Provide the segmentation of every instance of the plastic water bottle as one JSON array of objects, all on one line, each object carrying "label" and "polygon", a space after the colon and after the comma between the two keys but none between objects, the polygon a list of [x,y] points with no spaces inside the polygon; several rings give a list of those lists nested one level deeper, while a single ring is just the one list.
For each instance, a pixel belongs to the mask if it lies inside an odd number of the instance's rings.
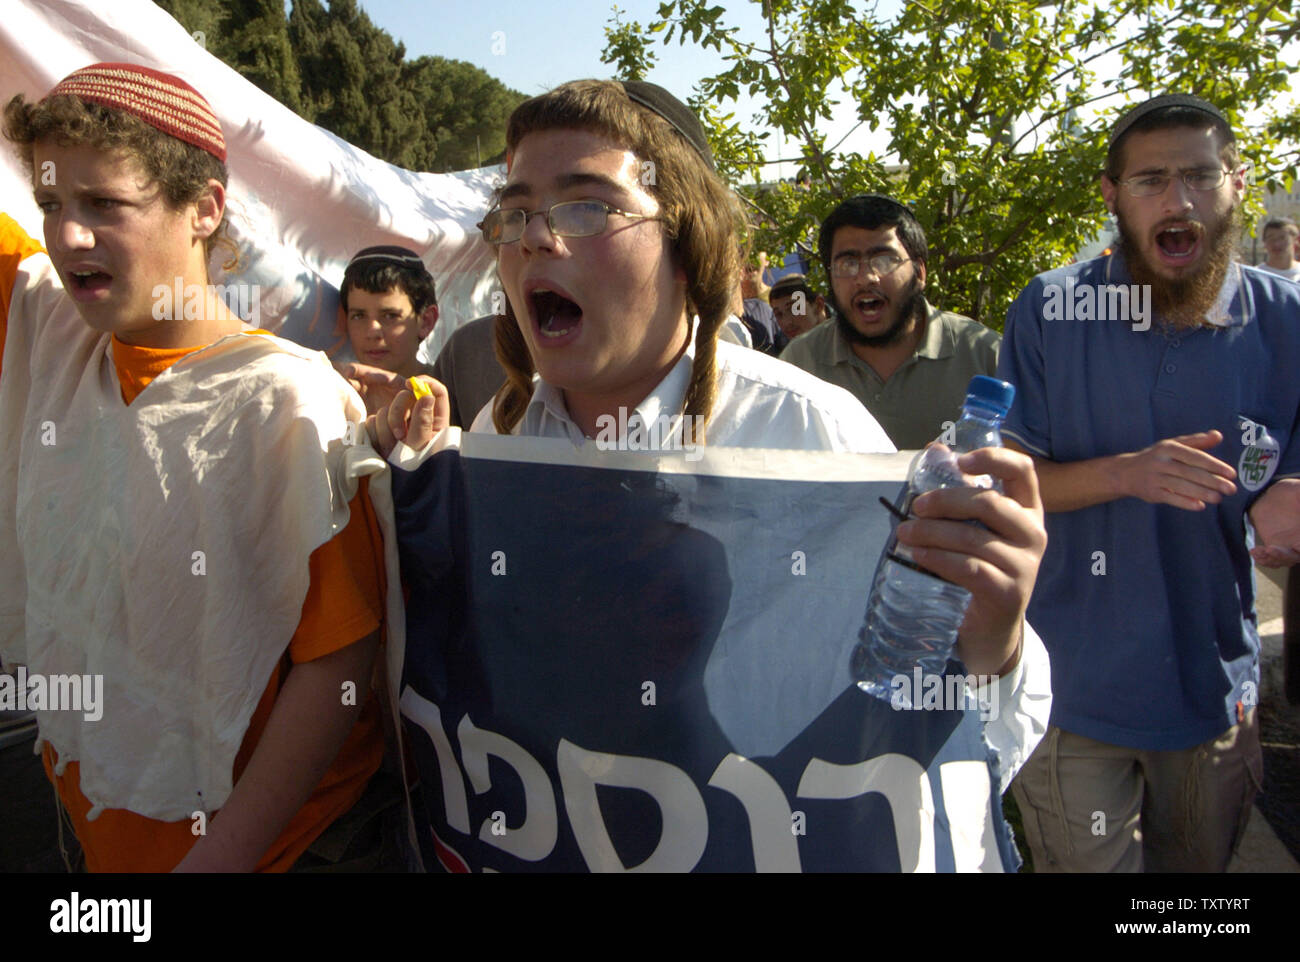
[{"label": "plastic water bottle", "polygon": [[[919,665],[923,675],[942,675],[970,600],[969,592],[915,565],[907,548],[891,536],[878,564],[865,619],[850,666],[860,688],[901,708],[914,708],[908,697],[914,670]],[[983,447],[1001,447],[1000,426],[1014,400],[1014,385],[984,376],[972,377],[960,418],[951,429],[918,455],[911,467],[901,510],[910,517],[913,499],[926,492],[949,487],[969,486],[1001,490],[1000,482],[988,475],[972,476],[962,473],[955,463],[959,455]],[[910,680],[906,685],[893,684],[900,674]]]}]

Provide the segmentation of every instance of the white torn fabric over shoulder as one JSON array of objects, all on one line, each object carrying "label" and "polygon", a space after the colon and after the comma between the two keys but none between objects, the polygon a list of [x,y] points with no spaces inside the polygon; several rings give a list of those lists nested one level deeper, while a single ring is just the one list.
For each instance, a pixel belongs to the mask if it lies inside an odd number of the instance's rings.
[{"label": "white torn fabric over shoulder", "polygon": [[[6,361],[25,353],[31,364],[6,364],[0,387],[0,444],[18,454],[0,467],[0,514],[0,558],[0,575],[22,604],[0,611],[0,659],[38,672],[103,675],[102,718],[93,722],[74,712],[38,712],[40,739],[53,745],[61,763],[80,761],[81,789],[98,809],[120,808],[169,822],[221,807],[231,791],[234,759],[267,681],[297,628],[310,582],[308,556],[345,527],[360,476],[387,471],[384,463],[366,444],[346,443],[350,424],[366,416],[359,399],[321,354],[268,335],[235,334],[185,358],[156,378],[129,407],[123,404],[106,335],[86,327],[42,256],[21,268],[11,305]],[[22,444],[50,417],[60,426],[57,445]],[[378,486],[389,515],[380,525],[392,532],[387,483]],[[206,559],[199,577],[191,561],[197,549]]]}]

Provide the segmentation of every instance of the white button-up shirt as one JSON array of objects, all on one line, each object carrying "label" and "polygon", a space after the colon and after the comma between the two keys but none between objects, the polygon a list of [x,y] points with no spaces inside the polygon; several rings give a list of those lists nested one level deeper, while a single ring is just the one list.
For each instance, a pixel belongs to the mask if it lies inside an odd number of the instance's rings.
[{"label": "white button-up shirt", "polygon": [[[893,453],[896,449],[876,420],[850,393],[765,354],[724,341],[717,342],[717,394],[707,426],[706,441],[711,446],[862,453]],[[656,436],[666,440],[671,436],[680,441],[681,414],[694,360],[694,342],[659,384],[616,427],[631,430],[639,425],[648,432],[655,424],[669,428]],[[580,446],[587,438],[569,416],[561,390],[536,377],[534,394],[513,434],[534,437],[567,438]],[[471,428],[473,432],[496,433],[489,404],[480,411]]]}]

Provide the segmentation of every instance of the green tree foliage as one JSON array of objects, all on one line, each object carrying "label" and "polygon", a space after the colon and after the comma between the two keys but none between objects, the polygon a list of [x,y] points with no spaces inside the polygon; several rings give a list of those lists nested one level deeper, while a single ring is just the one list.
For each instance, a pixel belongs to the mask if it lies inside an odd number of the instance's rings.
[{"label": "green tree foliage", "polygon": [[[725,10],[704,0],[665,0],[648,26],[611,18],[604,57],[624,78],[643,77],[654,64],[657,41],[691,44],[721,52],[729,67],[699,84],[691,103],[705,117],[721,171],[741,187],[755,213],[757,247],[791,251],[840,199],[864,191],[886,192],[910,204],[927,231],[931,252],[928,291],[942,304],[1000,328],[1008,304],[1034,274],[1068,262],[1105,224],[1097,187],[1109,125],[1126,106],[1159,92],[1192,92],[1213,101],[1228,115],[1259,180],[1289,188],[1295,177],[1300,113],[1278,116],[1252,128],[1243,115],[1287,97],[1296,68],[1282,59],[1282,45],[1296,36],[1294,0],[1242,4],[1237,0],[1120,0],[1107,6],[1073,0],[1041,5],[1037,0],[911,0],[892,21],[846,0],[760,0],[765,33],[749,38],[724,21]],[[783,183],[760,190],[765,135],[746,130],[719,106],[745,92],[760,104],[755,123],[798,144],[800,162],[812,175],[811,189]],[[856,105],[860,124],[886,133],[891,165],[827,142],[831,108],[840,99]]]},{"label": "green tree foliage", "polygon": [[479,68],[463,61],[426,56],[407,63],[405,70],[419,107],[438,140],[438,170],[465,169],[504,159],[506,124],[515,107],[525,99],[523,95],[506,87]]},{"label": "green tree foliage", "polygon": [[206,49],[296,113],[384,160],[414,170],[453,171],[492,162],[503,154],[506,118],[524,97],[469,63],[428,56],[407,61],[405,47],[373,23],[354,0],[295,0],[287,17],[283,0],[154,0],[205,44]]},{"label": "green tree foliage", "polygon": [[296,60],[288,36],[283,3],[276,0],[226,0],[217,4],[206,0],[155,0],[156,4],[178,21],[211,53],[235,69],[257,86],[296,112],[301,113],[300,82]]},{"label": "green tree foliage", "polygon": [[420,112],[418,100],[404,77],[405,48],[375,26],[352,0],[332,0],[328,10],[317,0],[296,0],[289,18],[288,35],[296,53],[302,77],[304,116],[367,151],[408,168],[432,168],[437,150],[436,134]]}]

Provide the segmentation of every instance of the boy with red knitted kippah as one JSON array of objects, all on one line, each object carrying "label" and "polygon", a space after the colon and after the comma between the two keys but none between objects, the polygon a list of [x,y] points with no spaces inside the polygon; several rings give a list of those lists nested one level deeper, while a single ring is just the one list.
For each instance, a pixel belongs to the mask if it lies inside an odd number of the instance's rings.
[{"label": "boy with red knitted kippah", "polygon": [[[37,709],[46,768],[80,838],[91,871],[284,870],[360,795],[383,755],[376,703],[367,697],[386,593],[380,536],[351,423],[365,415],[358,400],[321,355],[247,328],[208,286],[208,259],[224,228],[227,174],[222,129],[205,98],[177,77],[129,64],[97,64],[72,73],[36,104],[17,96],[5,107],[4,130],[32,172],[48,253],[0,214],[0,446],[11,455],[0,469],[0,663],[25,666],[27,677],[100,679],[102,694],[96,715],[48,701]],[[155,290],[198,291],[173,306]]]}]

